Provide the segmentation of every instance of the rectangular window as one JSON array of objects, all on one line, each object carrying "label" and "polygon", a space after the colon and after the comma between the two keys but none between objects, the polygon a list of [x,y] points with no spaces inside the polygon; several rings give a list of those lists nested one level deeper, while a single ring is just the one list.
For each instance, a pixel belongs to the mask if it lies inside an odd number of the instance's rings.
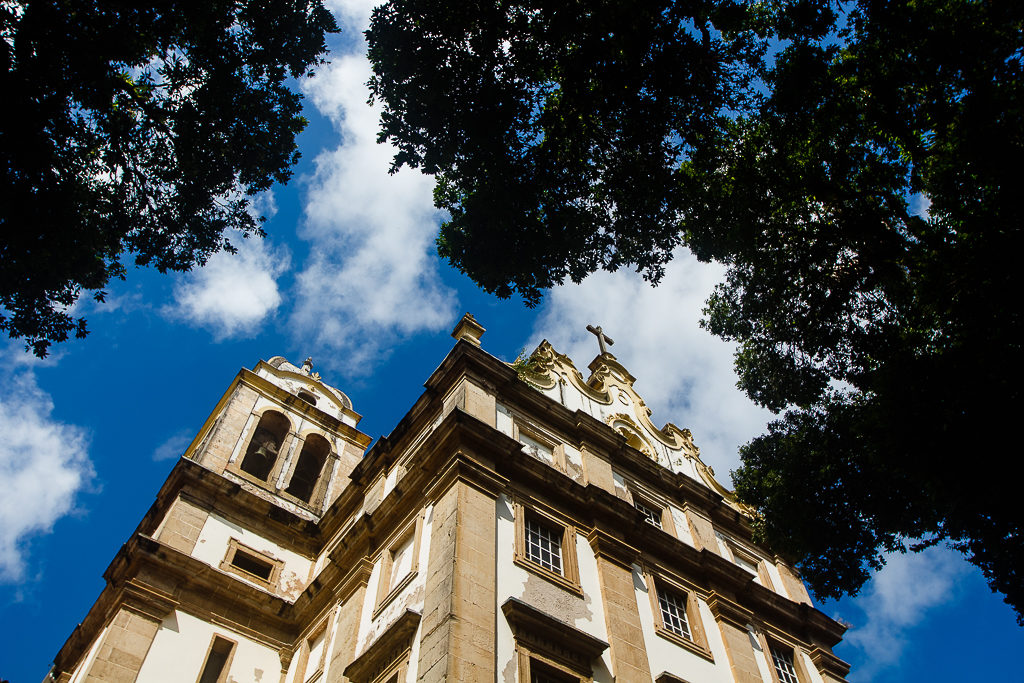
[{"label": "rectangular window", "polygon": [[646,572],[645,577],[653,613],[656,634],[710,661],[715,661],[708,646],[695,593],[672,580],[660,576],[656,579],[652,574]]},{"label": "rectangular window", "polygon": [[220,569],[239,576],[258,584],[267,589],[273,591],[276,587],[283,563],[261,552],[243,545],[237,539],[231,538],[229,542],[228,550],[224,560],[220,563]]},{"label": "rectangular window", "polygon": [[198,683],[221,683],[225,680],[234,645],[231,641],[218,636],[214,636],[202,670],[198,679]]},{"label": "rectangular window", "polygon": [[273,564],[243,550],[238,549],[235,553],[230,562],[232,566],[243,571],[253,575],[265,581],[269,581],[273,571]]},{"label": "rectangular window", "polygon": [[381,558],[381,564],[378,582],[377,601],[374,615],[378,613],[409,585],[418,572],[418,562],[424,512],[421,510],[413,522],[407,524],[396,533],[384,548]]},{"label": "rectangular window", "polygon": [[562,574],[561,530],[556,530],[529,516],[525,521],[526,533],[526,558],[557,574]]},{"label": "rectangular window", "polygon": [[752,553],[731,540],[727,540],[726,542],[735,564],[754,576],[754,581],[770,589],[774,589],[764,562]]},{"label": "rectangular window", "polygon": [[769,647],[775,671],[780,683],[799,683],[797,676],[794,660],[793,651],[789,649],[773,645]]},{"label": "rectangular window", "polygon": [[409,534],[404,541],[400,542],[399,546],[391,551],[392,555],[392,568],[389,585],[389,589],[396,587],[400,581],[408,575],[412,569],[413,553],[413,547],[415,538],[415,534]]},{"label": "rectangular window", "polygon": [[581,591],[576,553],[576,528],[540,509],[526,509],[523,505],[516,503],[514,509],[516,530],[514,560],[516,564],[560,586],[580,595]]},{"label": "rectangular window", "polygon": [[658,590],[659,605],[664,626],[668,630],[691,641],[692,637],[686,613],[686,598],[674,592],[666,590]]},{"label": "rectangular window", "polygon": [[645,502],[634,496],[634,506],[643,514],[645,521],[659,529],[663,529],[662,520],[662,511],[653,507]]}]

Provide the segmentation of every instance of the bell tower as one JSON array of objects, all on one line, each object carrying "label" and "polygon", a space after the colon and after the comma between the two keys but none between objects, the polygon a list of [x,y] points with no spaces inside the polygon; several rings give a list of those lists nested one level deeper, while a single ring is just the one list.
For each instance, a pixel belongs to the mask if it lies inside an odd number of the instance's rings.
[{"label": "bell tower", "polygon": [[312,370],[313,361],[308,357],[300,368],[279,355],[267,361],[260,361],[253,371],[242,368],[187,451],[185,456],[259,496],[302,517],[319,517],[347,485],[348,475],[359,461],[371,439],[355,428],[362,416],[353,411],[350,399],[341,391],[323,382],[319,374]]}]

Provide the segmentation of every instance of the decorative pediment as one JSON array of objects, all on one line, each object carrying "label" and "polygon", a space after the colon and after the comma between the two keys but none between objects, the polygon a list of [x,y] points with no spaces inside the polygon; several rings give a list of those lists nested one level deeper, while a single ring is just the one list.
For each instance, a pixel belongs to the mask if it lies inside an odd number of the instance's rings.
[{"label": "decorative pediment", "polygon": [[538,609],[519,599],[513,597],[506,600],[501,607],[517,641],[552,658],[577,667],[587,667],[609,647],[608,643],[597,638]]},{"label": "decorative pediment", "polygon": [[[613,354],[604,351],[589,364],[590,375],[585,378],[570,358],[557,352],[548,341],[544,339],[529,357],[519,359],[511,364],[524,382],[549,395],[568,392],[569,388],[574,389],[593,405],[591,413],[624,437],[629,445],[656,461],[674,470],[697,476],[699,480],[721,496],[732,507],[743,514],[751,517],[756,516],[753,509],[737,500],[734,494],[715,479],[713,470],[701,460],[700,452],[689,429],[682,429],[669,422],[659,428],[650,419],[652,411],[634,388],[635,379]],[[665,459],[660,453],[668,454],[668,463]]]}]

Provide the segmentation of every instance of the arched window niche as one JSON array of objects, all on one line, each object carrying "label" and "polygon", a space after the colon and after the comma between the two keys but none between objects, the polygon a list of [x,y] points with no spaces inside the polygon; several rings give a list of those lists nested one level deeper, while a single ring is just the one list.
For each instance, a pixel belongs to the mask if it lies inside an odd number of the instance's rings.
[{"label": "arched window niche", "polygon": [[310,434],[306,438],[298,457],[289,483],[286,489],[287,493],[305,502],[309,502],[314,492],[325,463],[331,451],[330,443],[323,437],[317,434]]},{"label": "arched window niche", "polygon": [[271,410],[265,412],[261,417],[256,427],[240,466],[243,471],[261,480],[267,481],[276,462],[285,438],[290,428],[290,423],[287,417],[281,413]]},{"label": "arched window niche", "polygon": [[635,430],[632,426],[622,420],[616,420],[612,425],[613,429],[623,436],[629,446],[643,453],[651,459],[658,460],[651,448],[647,443]]}]

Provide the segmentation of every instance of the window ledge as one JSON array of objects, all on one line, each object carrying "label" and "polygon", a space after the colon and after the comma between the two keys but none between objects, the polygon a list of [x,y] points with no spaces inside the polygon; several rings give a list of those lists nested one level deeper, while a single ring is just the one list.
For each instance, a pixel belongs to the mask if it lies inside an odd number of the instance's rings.
[{"label": "window ledge", "polygon": [[554,572],[531,560],[525,558],[515,557],[514,564],[531,572],[568,591],[580,597],[585,597],[580,584],[560,574]]},{"label": "window ledge", "polygon": [[656,627],[655,631],[657,635],[686,649],[706,659],[711,662],[715,662],[713,656],[709,649],[705,648],[693,641],[663,627]]},{"label": "window ledge", "polygon": [[383,610],[409,585],[418,574],[418,569],[410,572],[402,579],[383,597],[378,605],[372,613],[372,619],[378,617]]}]

